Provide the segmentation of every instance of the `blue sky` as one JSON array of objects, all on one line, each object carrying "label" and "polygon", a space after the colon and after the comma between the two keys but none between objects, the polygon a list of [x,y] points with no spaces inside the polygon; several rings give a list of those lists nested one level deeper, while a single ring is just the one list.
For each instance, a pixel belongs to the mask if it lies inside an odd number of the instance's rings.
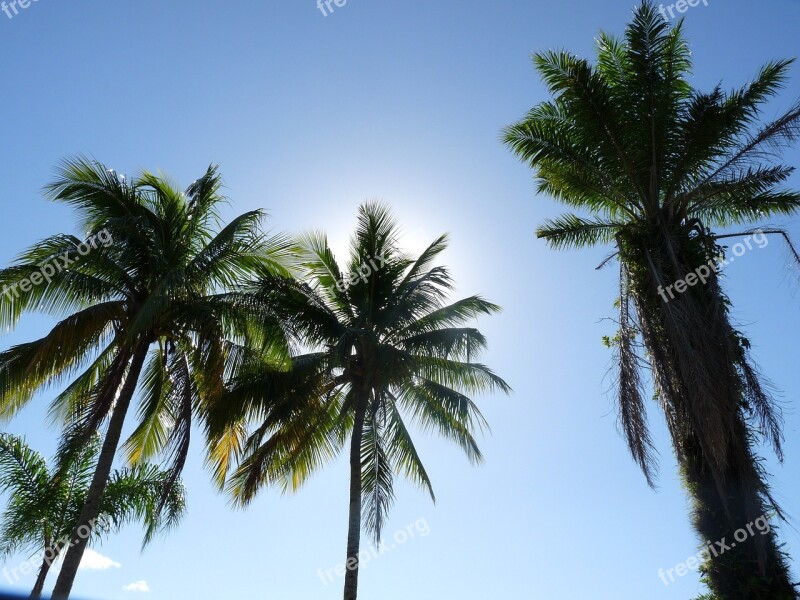
[{"label": "blue sky", "polygon": [[[72,213],[43,199],[41,189],[62,157],[84,152],[124,173],[160,168],[187,185],[212,162],[221,164],[231,202],[230,215],[263,206],[274,230],[324,229],[337,249],[347,241],[360,202],[377,197],[393,206],[412,250],[448,230],[452,243],[445,256],[463,295],[482,293],[505,308],[501,315],[479,322],[490,341],[489,363],[516,388],[513,396],[478,399],[494,431],[482,441],[487,464],[475,469],[452,445],[420,435],[420,449],[434,483],[438,504],[407,484],[400,485],[387,534],[424,522],[426,530],[374,559],[361,571],[360,592],[367,599],[513,598],[633,600],[690,599],[702,590],[695,572],[666,588],[656,574],[697,552],[682,491],[660,415],[653,406],[651,419],[662,456],[658,491],[650,491],[615,429],[609,351],[600,344],[603,335],[612,334],[616,270],[594,270],[608,250],[555,253],[533,237],[535,225],[560,210],[551,199],[535,196],[531,174],[499,142],[499,130],[546,96],[528,58],[532,51],[563,47],[590,57],[598,30],[621,32],[634,2],[423,0],[349,0],[325,18],[312,0],[121,2],[39,0],[10,19],[0,12],[0,79],[4,86],[0,156],[0,200],[3,210],[0,264],[7,265],[28,243],[56,232],[76,230]],[[95,550],[121,566],[80,572],[74,595],[90,599],[232,598],[247,592],[258,598],[319,600],[341,597],[340,580],[325,586],[317,572],[344,562],[348,468],[343,459],[318,475],[296,496],[266,490],[247,511],[233,511],[211,485],[197,445],[185,471],[190,512],[181,527],[140,554],[141,531],[133,526]],[[781,466],[766,452],[776,494],[790,515],[800,519],[800,449],[796,342],[800,319],[797,278],[778,239],[749,252],[725,269],[736,320],[752,339],[757,359],[786,403],[786,462]],[[696,62],[692,84],[706,89],[721,81],[726,89],[746,82],[767,60],[800,55],[797,0],[709,0],[684,15]],[[49,392],[3,429],[25,434],[33,447],[50,455],[58,432],[42,425]],[[2,347],[40,336],[53,321],[33,315],[1,340]],[[796,67],[775,112],[800,97],[800,67]],[[800,558],[800,534],[794,525],[782,527],[782,538],[795,558]],[[32,574],[11,586],[0,576],[0,589],[30,590]],[[149,592],[123,591],[124,585],[146,580]],[[14,568],[26,557],[16,555],[1,565]]]}]

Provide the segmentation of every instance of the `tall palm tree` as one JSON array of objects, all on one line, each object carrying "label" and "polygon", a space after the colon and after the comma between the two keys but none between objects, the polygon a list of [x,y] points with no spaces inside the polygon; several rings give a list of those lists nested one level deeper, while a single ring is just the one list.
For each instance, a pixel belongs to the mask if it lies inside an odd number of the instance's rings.
[{"label": "tall palm tree", "polygon": [[[96,436],[79,454],[64,474],[48,469],[45,459],[29,447],[23,438],[7,434],[0,434],[0,491],[10,493],[9,503],[2,519],[0,549],[0,555],[10,555],[17,552],[41,551],[44,557],[31,595],[31,599],[40,598],[50,567],[71,541],[69,536],[76,527],[100,449],[100,440]],[[113,472],[106,488],[101,507],[99,525],[93,528],[90,544],[134,521],[142,521],[147,528],[143,545],[147,544],[157,531],[165,531],[177,525],[185,513],[185,490],[179,480],[171,487],[161,516],[158,510],[162,492],[170,473],[150,464],[142,464]]]},{"label": "tall palm tree", "polygon": [[[240,294],[228,293],[235,281],[269,273],[286,273],[281,262],[285,246],[280,238],[266,238],[260,230],[261,211],[246,212],[223,227],[218,212],[223,202],[220,178],[214,166],[182,192],[166,179],[146,172],[130,180],[93,161],[79,158],[64,162],[48,191],[53,200],[75,207],[89,236],[86,241],[65,234],[43,240],[21,255],[18,264],[0,272],[0,285],[11,291],[0,300],[0,326],[12,327],[24,311],[38,310],[57,315],[68,314],[43,338],[0,352],[0,415],[9,417],[28,402],[36,391],[65,380],[71,381],[52,406],[53,417],[68,424],[60,451],[63,465],[107,422],[99,459],[74,533],[97,518],[131,401],[141,381],[142,394],[138,410],[138,426],[125,446],[130,461],[146,460],[163,449],[171,462],[164,498],[183,466],[188,449],[193,414],[203,417],[203,405],[223,388],[224,377],[239,356],[238,341],[247,342],[247,330],[267,316],[254,314]],[[68,550],[54,590],[54,598],[67,598],[87,543],[84,537]],[[273,337],[263,343],[281,346],[282,332],[262,322],[258,335]]]},{"label": "tall palm tree", "polygon": [[[761,465],[752,448],[758,439],[769,439],[781,457],[781,419],[749,356],[750,343],[730,322],[729,305],[717,271],[708,266],[726,255],[717,229],[763,221],[771,216],[795,214],[800,206],[800,193],[781,187],[794,169],[778,163],[778,151],[800,135],[800,104],[773,121],[761,122],[761,107],[782,87],[791,61],[767,64],[750,84],[730,92],[693,90],[686,79],[692,66],[681,23],[671,28],[651,2],[642,2],[622,39],[600,34],[596,65],[566,52],[548,51],[534,55],[534,63],[554,99],[537,104],[524,119],[504,130],[506,144],[535,170],[540,191],[587,214],[570,214],[545,222],[536,233],[556,249],[613,243],[620,266],[620,330],[615,342],[619,367],[619,416],[630,451],[652,485],[654,451],[648,431],[641,368],[646,358],[660,408],[664,412],[674,448],[693,506],[693,523],[704,545],[725,538],[776,508]],[[713,592],[723,599],[787,599],[796,597],[784,555],[773,532],[738,544],[716,557],[712,552],[702,568]],[[666,288],[694,274],[695,285]]]},{"label": "tall palm tree", "polygon": [[427,431],[433,431],[459,444],[474,464],[483,459],[473,434],[486,423],[468,394],[491,390],[509,391],[508,385],[483,364],[472,362],[486,346],[486,339],[477,329],[464,325],[476,317],[497,312],[500,308],[475,295],[448,305],[447,299],[454,285],[446,268],[431,265],[448,244],[443,234],[416,259],[403,254],[398,247],[398,230],[387,208],[373,202],[360,207],[357,229],[351,243],[349,260],[341,270],[323,234],[311,233],[300,238],[300,260],[306,281],[265,279],[254,289],[254,296],[273,308],[306,350],[281,364],[274,361],[251,361],[237,377],[216,416],[223,424],[250,417],[258,426],[243,446],[239,466],[228,483],[237,503],[248,504],[263,485],[275,482],[287,489],[296,489],[315,471],[338,454],[350,438],[349,460],[350,477],[345,600],[357,599],[358,567],[363,514],[367,531],[379,542],[386,515],[394,500],[393,477],[398,471],[434,496],[431,483],[407,427],[407,419]]}]

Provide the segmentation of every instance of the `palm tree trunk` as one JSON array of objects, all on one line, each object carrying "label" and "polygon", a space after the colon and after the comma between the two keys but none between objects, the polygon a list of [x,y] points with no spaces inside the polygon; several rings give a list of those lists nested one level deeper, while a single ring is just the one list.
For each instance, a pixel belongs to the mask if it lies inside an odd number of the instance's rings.
[{"label": "palm tree trunk", "polygon": [[358,397],[356,403],[356,411],[350,449],[350,487],[349,516],[346,571],[344,586],[344,600],[357,600],[358,574],[359,565],[358,558],[360,546],[362,503],[361,474],[361,445],[367,405],[367,394],[363,391],[358,391]]},{"label": "palm tree trunk", "polygon": [[738,333],[730,323],[726,299],[715,274],[705,281],[669,299],[659,293],[661,287],[680,280],[707,262],[710,252],[690,239],[673,235],[665,230],[663,239],[644,243],[643,260],[627,255],[628,265],[644,265],[644,269],[630,269],[644,343],[647,347],[679,465],[693,505],[693,525],[701,541],[702,572],[717,600],[796,600],[785,555],[780,549],[775,532],[767,528],[766,519],[773,506],[766,475],[753,451],[754,437],[746,416],[752,409],[747,395],[758,382],[746,378],[747,355]]},{"label": "palm tree trunk", "polygon": [[52,561],[45,555],[33,589],[29,599],[34,600],[40,598],[43,591],[45,581],[51,566]]},{"label": "palm tree trunk", "polygon": [[724,474],[722,493],[717,480],[713,475],[707,457],[692,433],[688,435],[684,447],[684,458],[681,465],[684,480],[693,500],[693,524],[701,539],[708,540],[707,559],[702,567],[710,588],[719,600],[796,600],[798,596],[789,578],[789,570],[785,555],[780,549],[775,532],[769,524],[770,510],[761,494],[748,481],[762,481],[755,457],[750,454],[745,422],[741,422],[737,434],[745,437],[729,447],[730,463]]},{"label": "palm tree trunk", "polygon": [[91,530],[91,525],[99,515],[105,490],[119,443],[126,415],[137,385],[148,350],[148,344],[140,342],[133,354],[132,361],[112,414],[92,481],[89,488],[81,513],[71,538],[73,544],[68,549],[52,595],[53,600],[65,600],[69,598],[76,574],[90,537],[86,533]]}]

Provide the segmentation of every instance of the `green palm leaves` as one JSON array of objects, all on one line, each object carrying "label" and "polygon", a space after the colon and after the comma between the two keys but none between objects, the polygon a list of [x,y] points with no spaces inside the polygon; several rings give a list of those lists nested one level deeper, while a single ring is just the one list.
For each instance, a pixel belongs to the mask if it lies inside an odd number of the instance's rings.
[{"label": "green palm leaves", "polygon": [[[271,308],[301,349],[288,361],[265,360],[262,355],[247,360],[233,381],[217,414],[220,423],[253,423],[254,431],[241,445],[239,463],[229,478],[229,488],[238,503],[248,504],[262,486],[273,484],[293,490],[342,451],[349,437],[351,473],[351,512],[348,558],[357,561],[362,512],[367,531],[378,541],[394,497],[393,484],[395,474],[402,474],[434,497],[431,480],[412,439],[411,426],[446,437],[460,446],[474,463],[483,459],[473,434],[487,426],[470,394],[496,391],[509,392],[509,386],[488,367],[476,361],[487,345],[483,334],[468,325],[477,317],[497,312],[499,307],[477,296],[447,303],[454,284],[446,268],[433,264],[446,245],[446,235],[436,239],[418,258],[407,256],[399,248],[397,227],[387,207],[374,203],[362,205],[347,261],[340,267],[322,234],[312,233],[299,238],[296,254],[301,280],[267,277],[254,282],[250,291],[256,299]],[[345,598],[355,597],[355,567],[347,573]],[[221,427],[216,434],[230,436],[230,428]]]},{"label": "green palm leaves", "polygon": [[[642,3],[622,39],[600,34],[596,65],[563,51],[535,54],[535,64],[554,99],[534,107],[526,118],[504,130],[507,145],[533,168],[540,182],[539,189],[565,204],[586,210],[590,216],[567,214],[542,224],[536,233],[556,249],[614,243],[623,260],[621,292],[623,297],[621,364],[621,389],[630,391],[622,407],[623,425],[635,458],[650,479],[653,454],[640,416],[642,404],[632,372],[635,364],[631,334],[649,328],[631,326],[625,307],[634,307],[637,294],[651,296],[653,291],[634,282],[643,269],[656,286],[677,280],[700,264],[723,253],[711,228],[765,219],[771,216],[796,213],[800,207],[800,192],[781,188],[794,168],[779,164],[779,150],[800,138],[800,103],[773,121],[760,122],[763,105],[782,88],[791,60],[767,64],[750,84],[727,93],[718,87],[708,94],[693,90],[686,80],[692,65],[680,23],[672,29],[651,3]],[[746,388],[754,389],[753,406],[774,433],[774,416],[760,388],[754,388],[749,366],[740,361]],[[704,318],[675,305],[662,316],[677,328],[703,327]],[[711,430],[714,420],[697,415],[708,441],[708,449],[721,464],[722,432]],[[722,415],[727,409],[702,401],[703,413]],[[715,377],[695,377],[695,389],[705,389]],[[666,396],[672,388],[664,379],[659,383]],[[697,365],[709,364],[699,355],[692,361]],[[780,453],[779,436],[770,435]]]},{"label": "green palm leaves", "polygon": [[[0,554],[27,553],[46,550],[44,567],[34,593],[39,594],[49,567],[71,540],[70,536],[79,523],[80,513],[88,491],[100,447],[99,440],[95,437],[65,472],[49,470],[43,457],[28,447],[23,438],[0,433],[0,491],[9,493],[9,503],[3,515]],[[148,543],[156,533],[165,531],[177,525],[185,513],[185,492],[179,480],[171,489],[161,507],[160,499],[169,474],[154,465],[143,464],[115,471],[108,482],[100,512],[103,517],[92,530],[92,539],[97,540],[118,530],[128,523],[139,521],[147,527],[143,545]]]},{"label": "green palm leaves", "polygon": [[[109,424],[86,506],[95,506],[103,494],[129,405],[137,389],[141,387],[137,429],[124,445],[129,459],[135,464],[163,453],[171,464],[163,491],[162,505],[185,462],[193,419],[204,419],[206,403],[223,389],[225,379],[235,367],[243,345],[259,344],[286,351],[286,341],[275,321],[235,288],[242,279],[288,273],[283,263],[290,247],[286,238],[265,236],[261,228],[263,214],[259,211],[248,212],[223,225],[218,210],[225,202],[215,166],[183,191],[165,178],[146,172],[129,179],[93,161],[79,158],[64,162],[47,190],[52,199],[74,207],[88,238],[109,241],[86,248],[85,242],[73,236],[54,236],[38,243],[22,254],[15,265],[0,272],[0,285],[15,290],[0,301],[0,327],[13,327],[24,312],[39,311],[65,317],[44,338],[0,352],[0,415],[9,419],[41,389],[68,382],[52,404],[51,415],[66,428],[59,454],[62,465],[69,464],[106,420]],[[65,597],[83,550],[78,546],[70,551],[55,590]],[[37,285],[20,285],[57,260],[61,266]],[[83,525],[96,516],[88,512],[80,518]]]},{"label": "green palm leaves", "polygon": [[577,247],[613,241],[615,233],[639,222],[689,222],[696,218],[708,226],[724,226],[796,212],[800,204],[800,194],[781,187],[794,169],[777,163],[780,150],[800,137],[800,103],[772,121],[761,121],[763,107],[783,86],[791,61],[777,61],[764,67],[750,84],[726,93],[718,87],[706,94],[692,89],[687,80],[691,67],[691,55],[680,24],[671,29],[652,4],[646,3],[637,11],[622,40],[603,34],[599,35],[596,65],[566,52],[545,52],[534,55],[534,63],[554,99],[535,106],[523,120],[505,129],[504,138],[507,145],[533,168],[539,179],[539,190],[570,206],[591,210],[591,220],[572,215],[542,224],[537,233],[555,247]]},{"label": "green palm leaves", "polygon": [[[262,427],[248,441],[242,463],[231,479],[231,490],[241,502],[249,502],[260,484],[276,480],[293,489],[326,460],[336,456],[353,427],[359,394],[367,395],[361,458],[367,521],[376,536],[392,497],[391,486],[394,471],[403,473],[432,494],[431,484],[410,437],[406,420],[458,443],[474,462],[482,459],[473,434],[486,425],[478,409],[466,394],[509,390],[507,384],[487,367],[475,361],[487,344],[480,331],[463,325],[479,316],[495,313],[499,307],[476,296],[447,305],[446,299],[453,285],[447,269],[430,266],[447,244],[443,235],[416,258],[405,256],[398,248],[396,226],[385,206],[375,204],[362,205],[348,260],[340,270],[323,235],[310,234],[300,238],[299,259],[304,281],[265,279],[258,284],[253,293],[277,307],[288,329],[313,352],[296,355],[285,370],[255,362],[234,383],[227,403],[242,406],[242,415],[255,415]],[[375,257],[381,257],[363,278],[358,278],[345,290],[339,285],[346,273],[357,273]],[[297,429],[290,440],[286,440],[285,416]]]},{"label": "green palm leaves", "polygon": [[[433,265],[447,243],[446,235],[436,239],[418,258],[405,255],[398,246],[398,228],[387,208],[379,204],[362,205],[348,260],[339,266],[323,234],[310,233],[293,240],[263,233],[261,211],[245,213],[224,226],[219,218],[221,180],[213,167],[182,192],[164,177],[145,172],[130,179],[82,157],[61,164],[56,181],[46,188],[51,198],[75,207],[88,238],[56,235],[30,247],[13,266],[0,271],[0,286],[12,291],[0,300],[0,326],[12,328],[25,312],[42,311],[62,319],[45,337],[0,352],[0,417],[11,418],[44,388],[67,385],[50,404],[51,420],[64,428],[54,478],[64,478],[84,459],[86,446],[107,423],[95,467],[84,473],[91,480],[68,524],[74,531],[95,521],[104,502],[116,502],[148,523],[147,541],[155,529],[175,522],[169,503],[188,453],[193,423],[200,423],[206,434],[207,462],[219,487],[227,487],[238,504],[248,504],[264,484],[293,490],[340,453],[349,439],[352,458],[350,556],[356,556],[363,509],[367,529],[378,540],[394,498],[393,479],[400,472],[433,496],[433,487],[412,439],[411,427],[435,432],[457,443],[474,463],[482,459],[474,434],[487,426],[470,395],[492,391],[509,392],[509,386],[478,359],[487,341],[469,322],[500,309],[478,296],[447,303],[454,284],[446,268]],[[85,542],[69,549],[53,597],[68,597]],[[112,461],[121,446],[139,483],[111,474]],[[129,410],[135,410],[136,427],[126,441],[120,438]],[[169,467],[157,473],[144,463],[159,456]],[[144,479],[158,488],[148,487],[134,489]]]},{"label": "green palm leaves", "polygon": [[[536,234],[557,249],[614,243],[620,263],[619,333],[613,341],[618,367],[618,407],[621,429],[633,457],[653,485],[656,453],[648,432],[643,368],[649,366],[655,395],[666,418],[674,449],[694,501],[694,522],[702,539],[717,539],[775,508],[763,469],[751,449],[757,435],[769,440],[781,457],[781,416],[750,358],[748,341],[732,326],[728,314],[730,304],[716,274],[668,304],[659,297],[659,290],[725,255],[712,229],[796,213],[800,208],[800,192],[782,187],[794,169],[780,163],[780,151],[800,138],[800,103],[772,121],[762,120],[763,105],[782,88],[791,60],[767,64],[750,84],[726,93],[718,87],[705,94],[688,85],[691,57],[680,23],[671,28],[650,1],[639,6],[622,39],[600,34],[595,65],[566,52],[536,53],[533,61],[553,99],[535,106],[524,119],[504,130],[505,143],[536,172],[540,191],[586,214],[567,214],[541,224]],[[773,534],[703,566],[715,593],[722,598],[795,598],[784,558]]]}]

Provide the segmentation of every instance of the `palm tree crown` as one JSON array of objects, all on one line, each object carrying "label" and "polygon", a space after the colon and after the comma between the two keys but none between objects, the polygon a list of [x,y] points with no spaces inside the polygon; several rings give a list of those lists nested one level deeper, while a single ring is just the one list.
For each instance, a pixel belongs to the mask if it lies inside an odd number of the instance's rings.
[{"label": "palm tree crown", "polygon": [[[486,423],[468,394],[491,390],[509,391],[508,385],[483,364],[476,362],[487,341],[478,330],[465,324],[477,317],[497,312],[498,307],[476,295],[448,305],[447,299],[454,285],[446,268],[432,265],[446,246],[446,236],[441,236],[415,259],[402,253],[398,245],[398,230],[387,208],[376,202],[360,207],[358,226],[351,243],[349,260],[340,268],[323,235],[312,232],[299,239],[299,262],[305,281],[269,278],[256,285],[253,294],[279,313],[279,317],[307,350],[283,365],[257,360],[235,380],[222,412],[228,422],[250,416],[258,426],[245,444],[239,467],[230,479],[230,488],[238,503],[248,503],[262,485],[275,482],[287,489],[295,489],[314,471],[339,453],[348,437],[351,441],[351,514],[348,559],[357,559],[362,503],[367,530],[379,541],[386,514],[394,499],[393,478],[398,471],[433,495],[432,484],[413,442],[407,421],[457,442],[474,463],[482,458],[473,433]],[[347,573],[345,598],[355,598],[355,567]]]},{"label": "palm tree crown", "polygon": [[[141,462],[164,450],[172,460],[164,495],[178,476],[188,453],[192,416],[203,417],[203,402],[222,390],[226,373],[236,361],[238,342],[246,342],[255,322],[260,324],[259,335],[276,331],[238,295],[229,291],[238,280],[271,273],[287,273],[280,261],[288,246],[281,238],[266,238],[260,229],[262,211],[247,212],[222,227],[219,211],[226,199],[220,194],[221,178],[213,166],[183,192],[163,177],[146,172],[129,180],[93,161],[79,158],[65,162],[47,191],[53,199],[76,208],[89,238],[108,241],[87,249],[85,241],[65,234],[43,240],[21,255],[18,264],[0,272],[0,285],[14,291],[0,301],[0,325],[13,326],[24,311],[37,310],[56,315],[68,314],[42,339],[16,346],[0,354],[0,415],[10,417],[30,400],[37,390],[69,380],[69,386],[58,395],[51,408],[52,417],[68,426],[60,454],[66,465],[107,418],[111,417],[81,524],[95,518],[131,399],[141,380],[138,426],[125,445],[129,459]],[[83,550],[79,543],[69,551],[55,590],[58,596],[65,597]],[[62,265],[45,279],[40,275],[49,263]],[[285,343],[279,333],[270,342],[278,346]]]},{"label": "palm tree crown", "polygon": [[[3,515],[0,533],[0,555],[45,551],[45,556],[33,594],[35,598],[41,594],[47,572],[54,561],[71,541],[70,536],[77,525],[92,477],[100,446],[99,438],[93,438],[64,473],[60,473],[57,468],[49,469],[43,457],[28,447],[23,438],[0,433],[0,492],[9,492],[9,503]],[[180,481],[171,487],[163,509],[159,509],[159,501],[169,473],[149,464],[142,464],[114,471],[108,482],[100,512],[102,518],[90,533],[93,543],[134,521],[140,521],[147,527],[143,546],[150,542],[156,532],[164,532],[176,526],[186,512],[185,491]]]}]

